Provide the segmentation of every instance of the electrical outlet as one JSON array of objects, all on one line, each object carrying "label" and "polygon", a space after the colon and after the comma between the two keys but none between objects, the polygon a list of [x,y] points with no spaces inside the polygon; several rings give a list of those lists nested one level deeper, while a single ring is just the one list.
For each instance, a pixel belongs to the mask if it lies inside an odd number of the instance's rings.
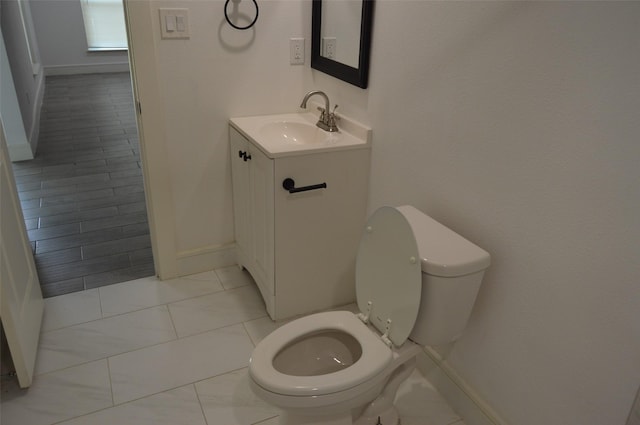
[{"label": "electrical outlet", "polygon": [[329,59],[335,59],[336,53],[336,41],[337,43],[336,37],[322,37],[322,56]]},{"label": "electrical outlet", "polygon": [[290,38],[290,64],[295,65],[304,64],[305,60],[305,49],[304,38]]}]

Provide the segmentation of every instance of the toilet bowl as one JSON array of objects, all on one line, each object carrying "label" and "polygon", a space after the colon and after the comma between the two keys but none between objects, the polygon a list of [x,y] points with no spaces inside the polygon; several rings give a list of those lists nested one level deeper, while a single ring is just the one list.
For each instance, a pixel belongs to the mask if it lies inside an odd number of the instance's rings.
[{"label": "toilet bowl", "polygon": [[[375,331],[361,321],[354,313],[347,311],[333,311],[310,315],[294,321],[278,329],[256,347],[252,355],[250,365],[251,384],[253,391],[266,401],[292,414],[317,417],[319,423],[327,424],[325,416],[345,416],[345,421],[336,423],[353,424],[351,411],[379,396],[393,371],[415,357],[422,350],[417,344],[407,343],[400,347],[388,347]],[[390,399],[385,410],[392,409],[385,416],[396,415]],[[414,363],[403,378],[398,381],[398,386],[412,372]]]},{"label": "toilet bowl", "polygon": [[356,264],[356,292],[360,313],[337,311],[318,313],[297,319],[275,330],[256,346],[250,359],[249,372],[251,388],[260,398],[283,410],[283,424],[313,425],[398,425],[398,414],[393,403],[399,385],[411,374],[422,346],[452,341],[458,336],[466,324],[485,269],[490,265],[488,253],[412,207],[382,207],[373,214],[367,223],[359,248]]}]

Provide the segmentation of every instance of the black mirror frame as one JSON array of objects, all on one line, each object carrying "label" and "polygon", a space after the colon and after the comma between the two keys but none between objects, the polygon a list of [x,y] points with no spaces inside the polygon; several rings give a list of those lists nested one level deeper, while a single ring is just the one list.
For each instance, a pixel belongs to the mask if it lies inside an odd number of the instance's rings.
[{"label": "black mirror frame", "polygon": [[368,84],[371,39],[373,20],[373,12],[374,0],[363,0],[360,39],[359,66],[355,68],[333,60],[321,56],[321,30],[322,8],[322,0],[313,0],[312,9],[312,40],[311,67],[342,80],[362,88],[367,88]]}]

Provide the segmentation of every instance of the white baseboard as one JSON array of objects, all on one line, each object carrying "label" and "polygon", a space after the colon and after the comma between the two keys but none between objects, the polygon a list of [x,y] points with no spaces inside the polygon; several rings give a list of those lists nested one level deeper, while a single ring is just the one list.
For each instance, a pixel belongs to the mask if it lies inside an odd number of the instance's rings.
[{"label": "white baseboard", "polygon": [[465,425],[508,425],[480,396],[432,347],[426,347],[418,357],[417,367],[425,377],[439,392],[447,401],[454,411],[463,418]]},{"label": "white baseboard", "polygon": [[25,143],[20,143],[18,144],[7,144],[9,155],[11,162],[16,162],[20,161],[31,160],[34,158],[33,153],[29,144]]},{"label": "white baseboard", "polygon": [[33,102],[32,115],[32,123],[27,135],[27,138],[31,148],[32,152],[36,153],[39,139],[40,118],[44,94],[45,88],[45,82],[44,73],[40,72],[37,77],[37,85],[35,94],[35,98]]},{"label": "white baseboard", "polygon": [[636,397],[635,401],[627,420],[626,425],[640,425],[640,389],[639,389],[636,395]]},{"label": "white baseboard", "polygon": [[211,270],[222,267],[236,265],[236,249],[234,244],[229,245],[205,247],[187,251],[178,252],[176,261],[177,263],[177,270],[179,277]]},{"label": "white baseboard", "polygon": [[44,66],[44,72],[46,76],[57,75],[93,74],[100,73],[129,72],[129,62],[124,62],[120,63],[109,63],[84,65],[62,65]]}]

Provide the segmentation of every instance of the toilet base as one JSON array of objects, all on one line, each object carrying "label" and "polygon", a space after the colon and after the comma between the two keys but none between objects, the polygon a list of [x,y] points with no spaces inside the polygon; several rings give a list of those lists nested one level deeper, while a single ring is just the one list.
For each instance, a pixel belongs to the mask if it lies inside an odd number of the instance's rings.
[{"label": "toilet base", "polygon": [[351,416],[339,415],[341,416],[331,417],[305,416],[288,414],[284,413],[280,418],[280,425],[352,425],[353,423]]},{"label": "toilet base", "polygon": [[280,418],[279,425],[379,425],[400,425],[400,421],[398,413],[394,406],[385,411],[380,413],[376,418],[361,416],[354,421],[351,416],[344,416],[332,418],[322,417],[315,417],[292,415],[283,414]]},{"label": "toilet base", "polygon": [[393,405],[391,407],[375,416],[376,417],[365,416],[361,416],[353,422],[353,425],[379,425],[377,424],[386,425],[400,425],[400,421],[397,409]]},{"label": "toilet base", "polygon": [[351,415],[340,415],[332,417],[324,416],[320,418],[316,416],[306,416],[287,414],[283,415],[281,421],[281,425],[400,425],[400,421],[398,412],[393,403],[398,389],[401,383],[404,382],[416,367],[416,359],[414,354],[398,367],[392,373],[379,396],[374,400],[366,405],[354,421]]},{"label": "toilet base", "polygon": [[409,360],[404,361],[401,365],[394,370],[381,393],[379,396],[365,407],[361,415],[353,423],[353,425],[399,425],[400,423],[398,412],[393,403],[399,387],[409,376],[415,368],[417,363],[415,355],[409,355]]},{"label": "toilet base", "polygon": [[283,414],[280,419],[280,425],[379,425],[400,425],[400,421],[397,410],[396,410],[394,406],[374,418],[360,416],[355,422],[350,415],[332,418],[324,417],[315,417],[292,415]]}]

